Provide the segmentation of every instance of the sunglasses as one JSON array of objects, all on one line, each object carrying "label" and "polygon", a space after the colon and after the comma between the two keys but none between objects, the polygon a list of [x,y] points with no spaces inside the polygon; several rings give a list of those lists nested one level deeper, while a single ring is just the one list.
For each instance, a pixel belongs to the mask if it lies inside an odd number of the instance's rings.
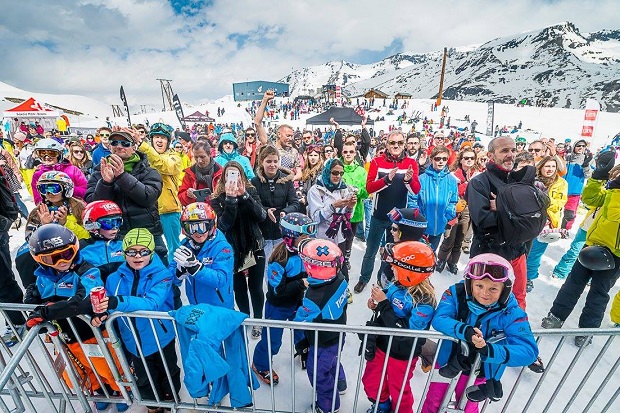
[{"label": "sunglasses", "polygon": [[35,260],[40,263],[50,266],[54,266],[63,263],[71,263],[77,254],[78,250],[76,244],[72,244],[60,249],[58,249],[48,253],[38,254],[40,255],[35,256]]},{"label": "sunglasses", "polygon": [[249,137],[254,137],[257,135],[254,133],[246,133],[246,135],[244,136]]},{"label": "sunglasses", "polygon": [[331,149],[328,149],[324,150],[324,153],[331,153],[335,152]]},{"label": "sunglasses", "polygon": [[516,146],[524,146],[527,144],[523,143],[516,143]]},{"label": "sunglasses", "polygon": [[488,158],[479,158],[478,161],[483,162],[487,162],[488,160]]},{"label": "sunglasses", "polygon": [[542,151],[542,149],[534,149],[530,148],[532,149],[528,149],[528,152],[533,153],[538,153]]},{"label": "sunglasses", "polygon": [[100,133],[99,136],[102,137],[110,137],[111,134],[109,133]]},{"label": "sunglasses", "polygon": [[61,193],[63,189],[61,184],[55,183],[42,183],[37,185],[37,189],[41,195],[49,194],[54,195],[60,194]]},{"label": "sunglasses", "polygon": [[215,221],[210,220],[208,221],[187,221],[182,223],[182,226],[185,232],[190,235],[196,234],[196,233],[201,235],[208,233],[212,231],[215,225]]},{"label": "sunglasses", "polygon": [[391,146],[404,146],[404,141],[390,141],[387,143]]},{"label": "sunglasses", "polygon": [[82,154],[85,152],[81,150],[73,150],[72,152],[76,154]]},{"label": "sunglasses", "polygon": [[395,232],[399,231],[399,228],[396,226],[391,226],[390,230],[391,232]]},{"label": "sunglasses", "polygon": [[480,280],[486,278],[488,278],[496,282],[506,282],[509,278],[509,269],[505,266],[501,264],[497,263],[475,263],[470,265],[469,265],[465,271],[467,277],[476,280]]},{"label": "sunglasses", "polygon": [[183,147],[181,146],[176,146],[175,149],[178,150],[183,150]]},{"label": "sunglasses", "polygon": [[107,230],[119,229],[122,225],[123,221],[122,217],[106,217],[96,220],[99,224],[100,229]]},{"label": "sunglasses", "polygon": [[36,152],[39,157],[50,157],[54,158],[55,157],[59,157],[59,152],[54,150],[37,150]]},{"label": "sunglasses", "polygon": [[442,157],[436,156],[438,157],[434,157],[433,160],[437,162],[443,161],[447,161],[448,159],[448,157]]},{"label": "sunglasses", "polygon": [[343,156],[344,155],[351,154],[355,154],[355,151],[342,151]]},{"label": "sunglasses", "polygon": [[334,170],[330,171],[330,173],[332,176],[340,176],[344,175],[344,171],[336,171]]},{"label": "sunglasses", "polygon": [[142,129],[140,129],[139,128],[138,133],[142,134],[146,134],[146,131]]},{"label": "sunglasses", "polygon": [[575,148],[582,148],[586,146],[586,145],[579,144],[581,145],[576,145]]},{"label": "sunglasses", "polygon": [[475,157],[463,157],[462,160],[475,160]]},{"label": "sunglasses", "polygon": [[419,142],[410,142],[407,144],[414,145],[418,145],[421,143]]},{"label": "sunglasses", "polygon": [[128,148],[132,146],[132,142],[125,140],[111,140],[110,143],[111,146],[115,147],[120,145],[121,146],[124,148]]},{"label": "sunglasses", "polygon": [[124,255],[131,257],[138,257],[136,256],[142,257],[146,257],[152,255],[152,251],[148,249],[137,250],[133,249],[129,249],[124,251]]}]

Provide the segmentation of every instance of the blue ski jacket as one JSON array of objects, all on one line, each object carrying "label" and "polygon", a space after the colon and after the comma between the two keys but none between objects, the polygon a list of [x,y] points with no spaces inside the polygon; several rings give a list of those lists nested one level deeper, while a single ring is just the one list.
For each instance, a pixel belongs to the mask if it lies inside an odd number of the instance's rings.
[{"label": "blue ski jacket", "polygon": [[[506,367],[517,367],[529,365],[535,361],[538,355],[538,348],[530,327],[527,314],[519,306],[514,296],[511,292],[508,301],[504,308],[498,306],[480,314],[471,311],[472,300],[468,296],[464,304],[457,296],[457,290],[455,284],[444,292],[433,317],[432,325],[435,330],[452,337],[465,341],[464,334],[467,326],[478,327],[487,341],[495,335],[501,332],[505,333],[505,339],[492,344],[487,343],[488,353],[481,356],[482,370],[486,379],[500,379]],[[448,362],[455,343],[448,341],[444,341],[439,350],[437,361],[440,366],[444,366]],[[466,305],[470,308],[465,322],[460,321],[458,317],[460,305]],[[475,348],[470,344],[470,354],[475,354]]]},{"label": "blue ski jacket", "polygon": [[289,257],[284,267],[278,262],[270,262],[267,271],[268,282],[266,298],[268,302],[275,306],[282,307],[289,307],[300,304],[306,288],[303,279],[307,277],[303,263],[301,259],[297,253],[289,252]]},{"label": "blue ski jacket", "polygon": [[231,406],[235,408],[249,406],[252,402],[249,386],[256,390],[260,385],[254,374],[249,374],[247,355],[241,324],[247,315],[235,310],[204,304],[184,306],[170,313],[178,324],[179,342],[184,370],[184,382],[191,398],[209,397],[209,404],[218,404],[229,393]]},{"label": "blue ski jacket", "polygon": [[[129,312],[136,311],[169,311],[173,309],[173,296],[172,291],[173,277],[156,254],[153,254],[150,263],[144,268],[137,271],[130,268],[125,261],[117,271],[108,276],[105,286],[108,296],[116,296],[118,300],[117,307],[111,311]],[[150,320],[145,318],[121,317],[117,321],[123,343],[129,352],[138,357],[137,345],[131,332],[130,323],[133,323],[137,333],[139,342],[146,357],[158,351],[157,342],[152,330]],[[153,324],[162,348],[169,344],[175,337],[175,332],[171,320],[153,320]]]},{"label": "blue ski jacket", "polygon": [[100,270],[102,279],[105,281],[108,275],[117,270],[118,268],[125,260],[122,248],[122,240],[107,240],[92,238],[84,240],[80,240],[80,253],[84,260],[96,267]]},{"label": "blue ski jacket", "polygon": [[[226,308],[234,309],[233,283],[233,271],[234,259],[232,248],[221,231],[216,229],[215,238],[204,243],[198,252],[193,248],[189,239],[182,240],[181,244],[193,250],[197,258],[204,266],[193,276],[188,276],[185,280],[185,291],[191,305],[205,303]],[[175,276],[177,263],[173,258],[169,266],[171,273]],[[175,283],[179,285],[183,282],[175,277]]]},{"label": "blue ski jacket", "polygon": [[408,194],[407,208],[418,208],[428,221],[428,225],[426,230],[426,234],[432,236],[443,234],[447,223],[456,217],[456,204],[458,200],[458,180],[455,176],[451,174],[447,168],[437,171],[431,166],[426,169],[424,173],[419,176],[421,188],[417,195],[410,192]]}]

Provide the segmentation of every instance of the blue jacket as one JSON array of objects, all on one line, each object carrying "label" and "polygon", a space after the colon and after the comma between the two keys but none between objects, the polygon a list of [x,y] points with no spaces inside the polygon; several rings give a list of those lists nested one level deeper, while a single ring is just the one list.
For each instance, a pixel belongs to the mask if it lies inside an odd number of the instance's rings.
[{"label": "blue jacket", "polygon": [[437,171],[430,165],[419,178],[421,188],[418,194],[408,193],[408,197],[407,208],[419,208],[421,213],[426,217],[428,224],[425,234],[433,236],[443,234],[447,223],[456,217],[456,204],[458,200],[458,179],[445,168],[441,171]]},{"label": "blue jacket", "polygon": [[562,177],[568,182],[568,196],[581,195],[586,179],[590,177],[592,171],[589,167],[584,169],[582,165],[584,163],[585,155],[583,154],[571,154],[566,161],[566,174]]},{"label": "blue jacket", "polygon": [[[223,167],[230,161],[235,161],[239,163],[243,168],[248,180],[252,179],[255,175],[249,160],[248,158],[240,154],[237,150],[237,143],[232,133],[225,133],[221,135],[218,145],[219,155],[214,158],[219,165]],[[223,142],[232,142],[235,148],[232,153],[225,153],[223,150]]]},{"label": "blue jacket", "polygon": [[111,151],[110,150],[105,148],[100,142],[95,148],[92,153],[92,160],[93,166],[94,166],[98,165],[101,161],[101,159],[109,155],[111,155]]},{"label": "blue jacket", "polygon": [[106,240],[94,238],[80,241],[80,253],[84,260],[96,267],[100,269],[102,280],[106,280],[108,275],[117,270],[118,268],[125,260],[122,248],[122,240]]},{"label": "blue jacket", "polygon": [[[538,348],[530,327],[527,314],[518,305],[516,299],[511,292],[505,308],[499,308],[482,313],[478,316],[470,310],[465,323],[458,320],[459,301],[455,284],[446,290],[443,294],[432,321],[433,328],[446,335],[465,341],[464,333],[467,326],[478,327],[482,332],[486,341],[496,332],[505,332],[506,338],[493,344],[487,344],[489,354],[481,357],[486,379],[500,379],[505,367],[517,367],[529,365],[535,361],[538,355]],[[448,362],[454,343],[445,340],[439,350],[437,361],[440,366],[444,366]],[[470,354],[475,354],[474,346],[470,344]],[[468,298],[467,303],[470,308],[473,303]]]},{"label": "blue jacket", "polygon": [[284,267],[278,262],[273,262],[269,263],[267,271],[267,278],[268,282],[266,298],[268,302],[275,306],[282,307],[288,307],[300,304],[306,288],[303,280],[307,275],[302,261],[298,254],[289,252],[289,257]]},{"label": "blue jacket", "polygon": [[[121,265],[118,270],[109,276],[105,285],[108,296],[117,296],[119,305],[111,311],[129,312],[136,311],[169,311],[173,309],[173,298],[172,289],[173,277],[156,254],[153,254],[151,261],[146,267],[138,271],[131,269],[126,262]],[[158,351],[157,343],[149,319],[143,318],[123,318],[118,319],[118,325],[123,343],[129,352],[136,356],[139,354],[129,324],[134,323],[144,355],[148,356]],[[175,333],[171,320],[152,320],[162,348],[172,342],[175,337]]]},{"label": "blue jacket", "polygon": [[194,398],[209,397],[209,404],[219,404],[226,395],[230,394],[231,407],[245,407],[252,403],[251,394],[248,387],[251,385],[253,389],[257,389],[259,384],[254,374],[249,375],[247,355],[241,324],[248,315],[229,309],[203,304],[184,306],[177,310],[169,312],[177,322],[181,354],[184,370],[184,382],[190,396]]},{"label": "blue jacket", "polygon": [[[216,235],[213,240],[205,242],[200,250],[196,251],[191,245],[188,239],[183,240],[181,244],[193,250],[198,260],[202,262],[203,266],[194,276],[188,276],[185,280],[185,291],[191,305],[206,303],[211,305],[234,309],[233,283],[233,269],[234,259],[232,248],[221,231],[216,229]],[[177,262],[173,259],[168,268],[174,276],[176,273]],[[179,286],[181,282],[175,277],[176,282]]]}]

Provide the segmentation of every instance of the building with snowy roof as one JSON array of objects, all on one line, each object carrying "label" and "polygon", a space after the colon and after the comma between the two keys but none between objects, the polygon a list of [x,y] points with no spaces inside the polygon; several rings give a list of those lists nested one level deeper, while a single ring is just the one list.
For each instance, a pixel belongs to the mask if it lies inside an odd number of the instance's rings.
[{"label": "building with snowy roof", "polygon": [[276,95],[281,97],[289,96],[289,85],[285,83],[262,81],[251,81],[247,82],[233,83],[233,95],[235,101],[261,100],[266,90],[273,89]]}]

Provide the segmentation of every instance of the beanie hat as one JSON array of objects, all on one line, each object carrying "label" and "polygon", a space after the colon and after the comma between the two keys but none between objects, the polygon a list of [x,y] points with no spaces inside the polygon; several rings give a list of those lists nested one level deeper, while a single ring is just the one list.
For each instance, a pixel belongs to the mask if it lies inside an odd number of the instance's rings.
[{"label": "beanie hat", "polygon": [[124,238],[122,245],[123,251],[125,251],[131,247],[138,245],[143,246],[147,248],[151,251],[154,251],[155,245],[154,238],[148,229],[144,228],[134,228],[127,233]]},{"label": "beanie hat", "polygon": [[190,142],[191,140],[189,133],[182,131],[175,131],[175,137],[177,137],[181,139],[186,142]]},{"label": "beanie hat", "polygon": [[26,138],[26,135],[22,132],[18,132],[14,133],[13,138],[16,140],[24,142]]}]

